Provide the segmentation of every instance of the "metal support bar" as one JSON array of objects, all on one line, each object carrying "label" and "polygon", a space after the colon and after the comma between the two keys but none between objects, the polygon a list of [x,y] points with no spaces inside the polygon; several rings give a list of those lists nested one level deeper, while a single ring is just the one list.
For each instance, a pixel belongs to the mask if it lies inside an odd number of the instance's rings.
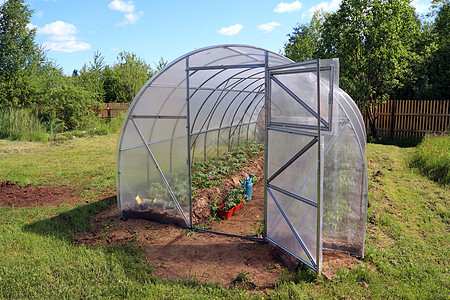
[{"label": "metal support bar", "polygon": [[322,165],[321,142],[321,114],[320,83],[320,60],[317,60],[316,64],[317,72],[317,113],[318,117],[317,118],[317,140],[318,144],[317,151],[317,159],[318,163],[317,174],[317,229],[316,252],[316,259],[317,267],[316,271],[319,275],[321,271],[322,249],[322,206],[321,202],[322,192],[322,177],[321,171],[323,164]]},{"label": "metal support bar", "polygon": [[261,68],[265,67],[265,64],[244,64],[240,65],[219,65],[213,66],[193,67],[187,67],[186,70],[189,71],[208,70],[227,69],[239,69],[243,68],[247,69],[256,68]]},{"label": "metal support bar", "polygon": [[[271,71],[271,75],[284,75],[296,73],[306,73],[313,72],[317,70],[316,68],[304,68],[302,69],[289,69],[285,70]],[[321,66],[320,71],[325,71],[330,70],[330,67],[322,67]]]},{"label": "metal support bar", "polygon": [[[290,123],[271,122],[270,126],[276,126],[285,128],[289,128],[289,127],[293,128],[297,128],[311,130],[317,130],[317,126],[313,125],[294,124]],[[322,126],[321,125],[321,130],[326,131],[330,131],[328,127]]]},{"label": "metal support bar", "polygon": [[293,163],[302,155],[314,145],[317,141],[317,137],[313,137],[313,139],[292,157],[281,167],[275,172],[272,175],[267,181],[269,183],[288,167]]},{"label": "metal support bar", "polygon": [[[251,93],[261,94],[264,92],[256,92],[252,90],[231,89],[221,88],[215,88],[201,87],[197,88],[191,87],[191,89],[193,89],[202,91],[206,91],[225,92],[232,92],[247,93]],[[239,79],[239,82],[241,82],[248,79]],[[256,83],[258,80],[262,80],[259,78],[257,79],[253,79]],[[233,79],[235,79],[234,77]]]},{"label": "metal support bar", "polygon": [[317,133],[309,132],[300,131],[291,129],[277,127],[275,126],[269,126],[271,125],[267,126],[268,129],[278,131],[289,133],[304,135],[309,136],[317,137]]},{"label": "metal support bar", "polygon": [[166,115],[131,115],[130,117],[133,119],[185,119],[188,117],[184,116]]},{"label": "metal support bar", "polygon": [[288,196],[300,201],[304,203],[312,206],[317,208],[317,203],[297,195],[285,190],[271,184],[267,184],[268,187],[273,189]]},{"label": "metal support bar", "polygon": [[171,197],[178,209],[180,213],[187,225],[189,225],[189,223],[186,218],[183,211],[171,189],[169,184],[153,155],[152,151],[151,150],[147,144],[139,128],[133,119],[132,118],[132,122],[137,132],[144,144],[149,155],[152,160],[166,187]]},{"label": "metal support bar", "polygon": [[316,59],[317,60],[313,60],[307,61],[294,63],[285,65],[281,65],[270,67],[269,70],[270,72],[274,70],[290,68],[295,67],[302,66],[315,63],[318,60]]},{"label": "metal support bar", "polygon": [[[310,113],[316,118],[320,120],[324,125],[328,127],[329,126],[327,122],[322,118],[320,116],[319,112],[317,113],[311,108],[302,100],[288,88],[276,78],[272,76],[271,75],[271,79],[275,82],[284,90],[295,100],[301,105]],[[317,100],[320,101],[320,98]],[[317,126],[320,126],[320,122],[319,125]]]},{"label": "metal support bar", "polygon": [[270,194],[278,208],[283,217],[301,246],[315,268],[316,268],[316,265],[306,246],[305,245],[295,229],[284,212],[279,203],[276,199],[272,192],[268,186],[267,190]]},{"label": "metal support bar", "polygon": [[187,123],[186,121],[187,139],[187,157],[188,179],[188,187],[189,209],[189,213],[190,221],[188,225],[192,229],[193,223],[192,200],[191,174],[191,167],[190,146],[191,142],[190,127],[190,93],[189,70],[189,57],[186,57],[186,117]]},{"label": "metal support bar", "polygon": [[[265,102],[264,106],[265,122],[265,128],[264,132],[265,136],[264,155],[264,178],[266,179],[268,176],[268,145],[269,141],[268,134],[270,121],[270,111],[271,107],[270,103],[271,91],[271,84],[269,70],[269,56],[267,51],[263,54],[265,54]],[[264,240],[268,239],[267,238],[267,220],[268,216],[267,211],[267,183],[264,179],[264,215],[263,236]]]},{"label": "metal support bar", "polygon": [[277,243],[268,237],[266,237],[266,240],[279,247],[283,250],[299,260],[303,263],[307,265],[309,267],[314,270],[316,270],[316,267],[311,264],[311,263],[304,260],[297,255],[288,250],[288,249]]}]

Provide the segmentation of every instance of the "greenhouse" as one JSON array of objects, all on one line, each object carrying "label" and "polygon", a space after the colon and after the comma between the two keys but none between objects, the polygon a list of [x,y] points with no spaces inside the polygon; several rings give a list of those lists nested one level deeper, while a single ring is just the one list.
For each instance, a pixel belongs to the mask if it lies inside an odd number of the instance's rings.
[{"label": "greenhouse", "polygon": [[320,274],[322,266],[322,254],[324,250],[344,251],[362,257],[364,253],[364,240],[367,204],[366,133],[361,113],[354,102],[339,86],[339,59],[318,60],[296,63],[279,54],[256,47],[244,45],[220,45],[199,49],[184,55],[170,63],[156,74],[143,86],[128,109],[119,136],[117,152],[117,179],[119,218],[143,218],[195,228],[191,182],[191,167],[194,162],[207,160],[255,139],[264,145],[264,163],[263,232],[261,240],[269,242],[295,257]]}]

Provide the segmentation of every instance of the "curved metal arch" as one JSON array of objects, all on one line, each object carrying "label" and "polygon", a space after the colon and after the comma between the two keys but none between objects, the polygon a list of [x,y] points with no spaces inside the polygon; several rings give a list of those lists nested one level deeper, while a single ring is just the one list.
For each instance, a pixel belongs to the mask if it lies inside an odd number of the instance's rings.
[{"label": "curved metal arch", "polygon": [[[246,123],[244,123],[244,119],[248,110],[255,100],[256,98],[261,96],[264,90],[260,92],[261,93],[256,94],[254,98],[250,101],[242,115],[242,116],[238,124],[241,124],[241,126],[239,126],[238,139],[238,146],[240,143],[239,139],[240,141],[241,130],[242,126],[246,126],[244,125],[250,126],[251,118],[252,120],[252,115],[250,115],[250,118],[248,122]],[[238,111],[239,110],[236,110],[235,115],[232,120],[231,124],[233,124],[235,118]],[[233,135],[234,137],[234,132],[236,131],[238,127],[237,126],[234,130]],[[263,84],[259,86],[260,88],[264,86],[264,84]],[[247,131],[247,140],[248,138],[248,129]]]},{"label": "curved metal arch", "polygon": [[[214,114],[217,108],[222,101],[232,90],[228,90],[223,97],[217,99],[216,102],[213,107],[214,107],[214,109],[210,111],[210,112],[205,120],[205,121],[200,130],[201,131],[208,120],[209,119],[209,122],[212,118],[209,118],[210,116],[212,117]],[[244,89],[250,86],[256,82],[260,80],[261,79],[254,79],[251,83],[247,85]],[[245,81],[245,79],[239,79],[234,85],[240,84],[241,83]],[[213,93],[213,91],[207,98],[204,102],[205,103]],[[251,93],[256,89],[252,90],[246,91],[246,93]],[[239,92],[235,98],[232,101],[239,95],[245,92]],[[200,108],[197,112],[197,116],[196,117],[198,116],[201,110]],[[191,126],[194,127],[194,123]],[[223,124],[221,122],[221,124],[219,127]],[[230,104],[232,103],[231,101]],[[193,132],[193,128],[192,129]]]},{"label": "curved metal arch", "polygon": [[[247,94],[242,100],[239,104],[235,111],[233,116],[231,120],[231,126],[233,126],[234,120],[235,119],[237,114],[247,97],[251,95],[249,94]],[[241,119],[237,124],[238,127],[235,127],[233,133],[231,133],[231,128],[230,130],[229,139],[231,139],[232,134],[234,137],[234,134],[237,128],[242,126],[242,121],[245,116],[245,112],[247,111],[249,106],[247,106],[247,108],[244,112]],[[261,94],[256,94],[252,101],[250,101],[249,105],[254,101],[256,97],[260,95]],[[257,89],[261,89],[261,88],[264,84],[263,82],[262,84],[254,88]],[[238,146],[239,144],[239,139],[238,141]]]}]

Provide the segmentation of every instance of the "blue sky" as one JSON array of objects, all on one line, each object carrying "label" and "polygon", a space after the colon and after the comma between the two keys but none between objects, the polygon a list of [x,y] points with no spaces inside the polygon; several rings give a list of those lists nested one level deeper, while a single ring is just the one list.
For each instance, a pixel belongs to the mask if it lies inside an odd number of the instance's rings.
[{"label": "blue sky", "polygon": [[[86,63],[92,61],[94,52],[99,50],[105,59],[105,63],[110,65],[114,63],[119,52],[126,51],[135,53],[153,66],[162,56],[166,61],[171,61],[182,55],[195,49],[211,45],[232,43],[258,46],[278,53],[287,40],[287,36],[298,23],[305,23],[309,21],[314,10],[321,8],[328,11],[336,10],[341,0],[319,1],[305,0],[301,1],[243,0],[166,0],[162,1],[138,0],[27,0],[26,2],[35,12],[29,24],[37,29],[36,41],[47,49],[47,56],[51,59],[69,75],[75,69],[79,69]],[[419,13],[425,13],[429,7],[430,0],[414,0],[413,4]]]}]

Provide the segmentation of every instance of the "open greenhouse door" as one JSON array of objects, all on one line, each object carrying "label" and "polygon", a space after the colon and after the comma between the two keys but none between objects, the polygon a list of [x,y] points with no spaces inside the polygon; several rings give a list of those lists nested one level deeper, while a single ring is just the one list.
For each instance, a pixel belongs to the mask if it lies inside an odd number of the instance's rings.
[{"label": "open greenhouse door", "polygon": [[300,260],[318,273],[321,271],[322,251],[321,231],[322,221],[322,212],[321,208],[323,184],[323,180],[321,175],[323,168],[322,156],[324,143],[321,139],[322,131],[331,131],[333,105],[332,98],[333,66],[321,66],[319,60],[276,67],[266,69],[266,131],[265,198],[266,203],[265,216],[265,239],[289,253]]}]

